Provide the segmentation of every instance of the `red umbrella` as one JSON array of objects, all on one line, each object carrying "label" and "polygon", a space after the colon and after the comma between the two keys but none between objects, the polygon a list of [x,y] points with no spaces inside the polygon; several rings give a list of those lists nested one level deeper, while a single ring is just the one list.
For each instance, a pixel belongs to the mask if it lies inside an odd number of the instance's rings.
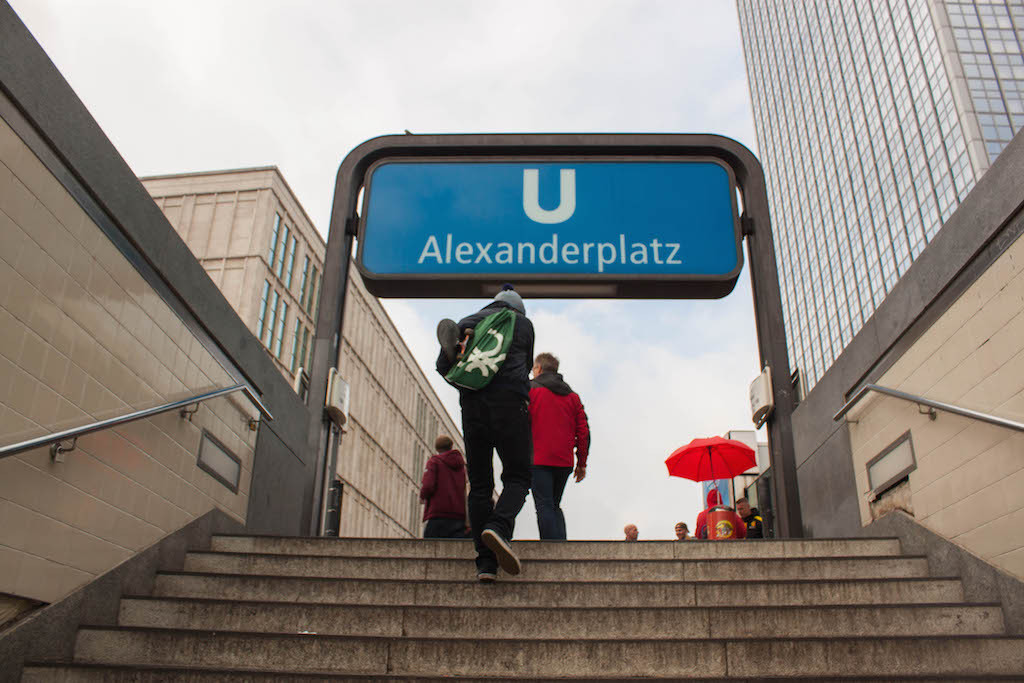
[{"label": "red umbrella", "polygon": [[702,439],[694,439],[688,444],[675,450],[665,462],[670,476],[676,476],[698,481],[702,481],[732,478],[757,465],[755,451],[744,443],[720,437],[711,437]]}]

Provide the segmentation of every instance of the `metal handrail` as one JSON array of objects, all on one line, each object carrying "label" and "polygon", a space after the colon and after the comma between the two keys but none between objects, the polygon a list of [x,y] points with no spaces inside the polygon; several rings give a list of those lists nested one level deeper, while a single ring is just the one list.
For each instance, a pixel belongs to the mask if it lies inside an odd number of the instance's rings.
[{"label": "metal handrail", "polygon": [[75,439],[84,435],[194,404],[236,392],[242,391],[258,410],[269,422],[274,418],[248,384],[239,384],[233,386],[208,392],[162,405],[103,420],[89,424],[46,435],[0,448],[0,459],[49,444],[56,444],[69,439]]},{"label": "metal handrail", "polygon": [[935,409],[1019,431],[1024,431],[1024,423],[1019,422],[942,402],[886,387],[874,384],[866,384],[834,415],[833,420],[837,421],[841,418],[870,391],[909,401]]}]

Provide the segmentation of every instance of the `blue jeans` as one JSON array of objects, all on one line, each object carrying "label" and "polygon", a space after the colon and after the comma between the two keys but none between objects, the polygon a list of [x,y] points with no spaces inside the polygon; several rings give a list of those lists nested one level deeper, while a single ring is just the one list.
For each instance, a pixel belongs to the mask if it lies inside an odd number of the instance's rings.
[{"label": "blue jeans", "polygon": [[568,479],[572,471],[572,467],[539,466],[535,464],[532,468],[532,493],[536,510],[540,538],[544,540],[566,540],[567,536],[564,515],[560,507],[562,496]]}]

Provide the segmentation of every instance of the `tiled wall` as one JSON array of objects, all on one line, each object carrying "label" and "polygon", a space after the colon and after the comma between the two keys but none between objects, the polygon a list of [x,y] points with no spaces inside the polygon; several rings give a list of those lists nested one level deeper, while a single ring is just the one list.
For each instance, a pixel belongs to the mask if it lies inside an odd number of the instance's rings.
[{"label": "tiled wall", "polygon": [[[0,118],[0,446],[233,384],[229,375],[8,125]],[[244,399],[231,397],[205,402],[190,422],[173,412],[80,438],[63,463],[53,463],[46,447],[0,460],[0,592],[52,602],[217,505],[242,522],[247,508],[255,433],[248,429],[248,419],[259,415]],[[204,427],[241,459],[243,468],[239,493],[233,493],[195,465],[201,432]]]},{"label": "tiled wall", "polygon": [[[909,477],[911,509],[916,518],[930,528],[1014,575],[1024,578],[1024,444],[1024,433],[939,411],[934,422],[920,412],[916,404],[875,395],[849,414],[851,442],[863,524],[871,521],[866,463],[909,429],[918,468]],[[1024,239],[1018,239],[880,379],[877,384],[1024,423]]]},{"label": "tiled wall", "polygon": [[341,377],[349,383],[351,394],[350,417],[338,456],[338,474],[344,483],[340,535],[364,537],[421,536],[423,507],[419,502],[419,489],[426,460],[433,452],[433,442],[439,433],[450,435],[461,451],[461,436],[379,302],[367,292],[357,273],[351,268],[345,308],[344,337],[338,366]]}]

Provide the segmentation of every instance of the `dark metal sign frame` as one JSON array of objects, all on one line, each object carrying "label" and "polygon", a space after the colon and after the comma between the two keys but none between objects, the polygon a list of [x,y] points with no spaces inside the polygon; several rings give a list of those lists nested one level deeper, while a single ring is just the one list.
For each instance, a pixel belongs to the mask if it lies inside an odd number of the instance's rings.
[{"label": "dark metal sign frame", "polygon": [[[425,158],[438,159],[519,157],[532,159],[618,157],[711,158],[723,161],[733,171],[742,199],[741,231],[747,243],[757,334],[761,365],[772,367],[774,410],[766,423],[768,435],[778,536],[786,538],[803,537],[791,420],[795,402],[791,383],[780,291],[763,169],[757,159],[745,146],[727,137],[705,134],[488,134],[484,135],[404,135],[375,137],[354,149],[343,161],[337,173],[314,348],[309,401],[311,406],[324,406],[329,369],[338,362],[349,265],[358,224],[357,203],[368,171],[373,164],[387,158]],[[316,499],[310,534],[320,533],[328,474],[334,472],[339,436],[327,419],[324,411],[317,411],[309,427],[309,446],[318,456]],[[581,292],[580,296],[600,296]]]}]

